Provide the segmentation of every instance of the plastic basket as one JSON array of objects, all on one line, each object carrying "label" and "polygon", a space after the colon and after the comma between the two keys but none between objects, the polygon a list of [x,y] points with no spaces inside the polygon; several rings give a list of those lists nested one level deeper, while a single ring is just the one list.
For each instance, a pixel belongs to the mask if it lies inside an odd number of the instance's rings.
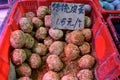
[{"label": "plastic basket", "polygon": [[111,17],[108,17],[107,20],[108,26],[110,30],[111,33],[116,45],[117,45],[119,52],[120,50],[119,51],[120,47],[120,26],[119,28],[120,24],[120,16],[115,16]]},{"label": "plastic basket", "polygon": [[[120,56],[115,45],[111,35],[110,34],[110,33],[106,25],[104,23],[101,27],[101,28],[98,33],[95,39],[95,44],[96,56],[98,59],[98,61],[104,62],[101,64],[97,63],[95,71],[96,79],[99,80],[116,80],[117,76],[119,76],[119,74],[117,73],[115,74],[116,71],[120,69],[117,68],[120,66]],[[114,77],[113,75],[114,73]]]},{"label": "plastic basket", "polygon": [[105,62],[98,67],[98,65],[95,70],[96,79],[99,80],[119,80],[120,78],[120,58],[119,53],[117,56],[116,53],[113,53]]},{"label": "plastic basket", "polygon": [[[11,32],[15,30],[19,29],[18,24],[19,19],[21,18],[24,13],[31,11],[36,12],[36,11],[38,7],[39,6],[46,5],[44,6],[48,6],[52,3],[50,2],[58,2],[58,0],[20,0],[16,2],[10,14],[9,22],[8,23],[5,27],[2,33],[1,39],[0,42],[0,49],[1,53],[0,58],[0,74],[1,72],[0,76],[0,80],[7,80],[8,78],[8,73],[10,68],[9,61],[9,54],[11,50],[9,39]],[[93,1],[91,0],[59,0],[59,2],[64,2],[75,3],[79,3],[90,4],[92,7],[92,13],[91,11],[90,16],[93,22],[92,23],[92,28],[93,36],[92,40],[93,48],[96,53],[94,54],[96,58],[97,62],[97,66],[96,70],[100,68],[99,67],[112,55],[113,55],[114,52],[116,54],[113,56],[117,56],[117,52],[118,53],[115,47],[111,37],[108,30],[107,31],[106,27],[104,31],[103,25],[104,25],[101,20],[100,15],[100,14],[96,8],[96,7]],[[106,41],[102,41],[104,42],[106,47],[105,48],[101,48],[104,46],[99,44],[101,43],[98,43],[102,40],[100,39],[99,41],[99,36],[103,36],[101,37]],[[99,78],[99,74],[97,73],[96,72],[95,77],[99,80],[100,80]],[[108,65],[104,66],[107,67],[109,69],[110,66],[106,66]],[[113,65],[117,63],[118,62],[114,62]],[[101,50],[102,49],[105,51],[101,52]]]}]

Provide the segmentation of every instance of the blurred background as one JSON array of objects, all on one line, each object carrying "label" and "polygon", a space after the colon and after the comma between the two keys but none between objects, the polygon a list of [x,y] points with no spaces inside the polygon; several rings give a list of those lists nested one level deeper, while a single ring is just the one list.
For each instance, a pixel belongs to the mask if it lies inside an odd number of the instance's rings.
[{"label": "blurred background", "polygon": [[8,2],[8,0],[0,0],[0,5],[5,4],[9,3]]},{"label": "blurred background", "polygon": [[15,1],[18,1],[16,0],[0,0],[0,34],[1,32],[3,28],[3,27],[7,21],[7,18],[9,15],[10,10]]}]

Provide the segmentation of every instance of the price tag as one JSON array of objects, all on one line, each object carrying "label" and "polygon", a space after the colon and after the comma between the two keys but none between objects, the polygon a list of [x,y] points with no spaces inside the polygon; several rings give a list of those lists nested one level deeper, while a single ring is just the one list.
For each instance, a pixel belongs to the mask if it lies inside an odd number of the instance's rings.
[{"label": "price tag", "polygon": [[76,30],[80,30],[84,28],[84,17],[85,15],[84,4],[69,3],[57,2],[53,2],[51,5],[51,27],[54,28],[61,29]]}]

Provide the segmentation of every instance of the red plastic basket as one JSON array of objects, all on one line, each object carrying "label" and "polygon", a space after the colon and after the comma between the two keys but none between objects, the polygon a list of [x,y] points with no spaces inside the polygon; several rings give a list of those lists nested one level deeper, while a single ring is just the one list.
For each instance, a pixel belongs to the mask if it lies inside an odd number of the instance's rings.
[{"label": "red plastic basket", "polygon": [[[8,78],[9,66],[10,68],[9,61],[9,54],[11,50],[10,45],[9,38],[12,31],[19,29],[18,25],[18,21],[22,16],[25,13],[31,11],[36,12],[38,6],[42,6],[43,5],[48,6],[53,2],[58,2],[58,0],[20,0],[16,2],[13,8],[11,13],[10,14],[10,18],[8,24],[7,24],[2,32],[2,34],[0,42],[0,52],[1,50],[0,59],[0,65],[3,65],[1,66],[0,67],[0,80],[7,80]],[[104,64],[114,52],[114,56],[113,57],[117,56],[117,52],[118,53],[114,44],[111,37],[109,32],[106,27],[102,22],[100,16],[100,14],[97,9],[93,1],[91,0],[59,0],[59,2],[63,2],[78,3],[90,4],[92,7],[92,13],[91,11],[90,16],[93,22],[92,23],[92,29],[93,35],[92,42],[94,51],[96,52],[95,55],[97,61],[96,65],[97,65],[96,71],[99,71],[102,64]],[[99,80],[101,80],[101,77],[99,77],[99,73],[96,72],[95,77]],[[109,67],[117,68],[115,67],[111,65],[111,66],[106,66],[108,65],[105,66],[109,71]],[[119,62],[115,61],[114,60],[113,65],[115,65]],[[109,74],[107,73],[107,75],[110,75],[110,73]],[[108,77],[110,78],[112,76]],[[100,44],[102,43],[103,45]],[[104,44],[104,48],[103,46]]]},{"label": "red plastic basket", "polygon": [[[110,33],[106,25],[104,23],[101,27],[101,28],[98,33],[95,39],[95,44],[96,56],[98,60],[96,60],[104,63],[101,64],[97,63],[95,71],[95,73],[97,80],[116,80],[117,76],[119,76],[118,74],[114,74],[116,71],[115,71],[116,69],[119,70],[118,68],[120,65],[120,58],[119,58],[120,56],[115,45],[111,35],[110,34]],[[113,76],[112,76],[113,74],[115,75]]]},{"label": "red plastic basket", "polygon": [[107,58],[105,62],[99,66],[96,67],[95,71],[96,79],[99,80],[120,80],[120,55],[118,54],[117,56],[116,53],[114,53],[108,58]]}]

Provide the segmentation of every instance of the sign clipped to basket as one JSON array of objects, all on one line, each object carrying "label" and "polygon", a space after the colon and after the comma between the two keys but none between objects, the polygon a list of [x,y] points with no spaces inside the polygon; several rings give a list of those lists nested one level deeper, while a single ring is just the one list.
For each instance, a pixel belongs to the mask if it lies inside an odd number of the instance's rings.
[{"label": "sign clipped to basket", "polygon": [[53,2],[51,5],[51,24],[52,28],[63,29],[74,30],[78,30],[79,29],[80,30],[84,28],[84,17],[85,15],[84,4],[69,3],[57,2]]}]

